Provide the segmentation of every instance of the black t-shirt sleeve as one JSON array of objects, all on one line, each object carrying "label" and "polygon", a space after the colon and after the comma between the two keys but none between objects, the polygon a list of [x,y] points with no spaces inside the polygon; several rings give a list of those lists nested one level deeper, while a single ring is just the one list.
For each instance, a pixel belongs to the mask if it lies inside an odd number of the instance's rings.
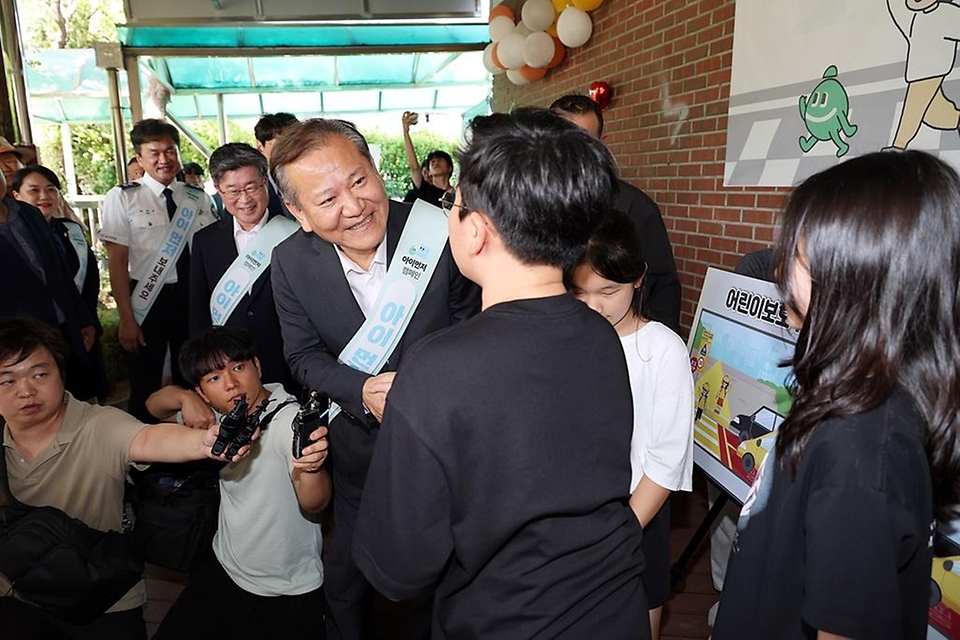
[{"label": "black t-shirt sleeve", "polygon": [[440,207],[440,201],[445,192],[432,184],[424,181],[417,191],[417,198],[425,201],[435,206]]},{"label": "black t-shirt sleeve", "polygon": [[[388,403],[367,479],[353,542],[353,553],[356,564],[379,592],[393,599],[408,599],[424,593],[438,581],[453,548],[451,529],[450,494],[442,466],[413,430],[407,417]],[[390,394],[405,391],[395,387]]]},{"label": "black t-shirt sleeve", "polygon": [[803,621],[815,629],[853,638],[883,638],[898,634],[903,627],[900,587],[898,573],[928,541],[918,539],[912,515],[882,492],[852,487],[819,489],[810,494],[805,519],[805,556],[806,572],[802,613]]}]

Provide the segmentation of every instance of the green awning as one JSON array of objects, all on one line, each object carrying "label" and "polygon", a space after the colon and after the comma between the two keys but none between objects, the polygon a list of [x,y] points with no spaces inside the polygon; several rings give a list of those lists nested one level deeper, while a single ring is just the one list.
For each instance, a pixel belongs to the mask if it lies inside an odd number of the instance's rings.
[{"label": "green awning", "polygon": [[212,48],[247,49],[312,49],[377,48],[385,50],[404,51],[435,49],[481,49],[490,41],[487,24],[391,24],[365,23],[361,24],[220,25],[210,26],[125,26],[118,29],[119,40],[127,47],[142,49],[207,49]]}]

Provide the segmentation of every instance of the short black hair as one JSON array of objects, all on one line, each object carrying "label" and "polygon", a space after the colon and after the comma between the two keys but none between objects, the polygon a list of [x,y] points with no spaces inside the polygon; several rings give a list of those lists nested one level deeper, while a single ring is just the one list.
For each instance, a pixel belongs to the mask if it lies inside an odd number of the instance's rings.
[{"label": "short black hair", "polygon": [[194,162],[190,162],[183,164],[182,169],[183,173],[202,177],[204,175],[204,171],[202,167],[198,163]]},{"label": "short black hair", "polygon": [[268,172],[268,164],[265,156],[249,144],[243,143],[228,143],[216,149],[211,155],[209,166],[212,179],[215,185],[219,184],[224,174],[229,171],[233,171],[244,167],[251,166],[255,167],[262,177],[266,177]]},{"label": "short black hair", "polygon": [[25,178],[34,173],[39,174],[45,178],[59,190],[62,189],[60,181],[56,173],[44,166],[40,165],[31,165],[18,170],[14,175],[9,186],[9,191],[20,191]]},{"label": "short black hair", "polygon": [[467,145],[458,154],[460,169],[459,187],[464,207],[458,211],[462,219],[472,211],[481,211],[487,215],[501,236],[506,247],[523,263],[565,268],[581,255],[590,235],[605,213],[612,208],[617,175],[616,163],[607,147],[581,128],[546,109],[521,108],[510,114],[496,114],[475,118],[471,123]]},{"label": "short black hair", "polygon": [[0,321],[0,364],[8,363],[17,364],[23,361],[40,348],[46,348],[53,357],[60,373],[62,381],[66,381],[66,370],[69,348],[61,332],[54,328],[33,318],[25,316],[17,316]]},{"label": "short black hair", "polygon": [[298,122],[297,117],[290,113],[282,112],[271,114],[264,114],[256,124],[254,129],[255,137],[260,144],[264,144],[280,135],[284,129]]},{"label": "short black hair", "polygon": [[179,355],[179,362],[182,375],[191,387],[197,387],[204,376],[215,370],[222,369],[230,362],[253,361],[256,357],[253,337],[248,331],[224,326],[213,326],[184,342]]},{"label": "short black hair", "polygon": [[[644,259],[638,226],[634,218],[620,210],[614,209],[608,211],[589,239],[586,249],[579,259],[565,271],[564,280],[568,289],[572,288],[574,271],[582,265],[588,266],[598,275],[606,280],[622,284],[633,284],[645,277],[647,272],[647,263]],[[643,286],[635,288],[631,302],[631,309],[645,319],[651,319],[641,308],[643,297]]]},{"label": "short black hair", "polygon": [[427,155],[426,162],[428,167],[430,162],[430,161],[434,159],[441,159],[447,162],[452,171],[454,165],[453,160],[450,154],[442,150],[434,150]]},{"label": "short black hair", "polygon": [[598,135],[602,135],[604,126],[603,112],[598,103],[588,96],[580,94],[568,94],[559,98],[552,103],[550,107],[552,111],[573,115],[579,115],[592,114],[596,116],[599,124],[599,128]]},{"label": "short black hair", "polygon": [[157,119],[145,119],[136,123],[132,129],[130,134],[132,144],[137,155],[140,155],[140,146],[145,143],[154,142],[162,140],[169,137],[179,149],[180,143],[180,135],[178,129],[171,124],[163,120]]}]

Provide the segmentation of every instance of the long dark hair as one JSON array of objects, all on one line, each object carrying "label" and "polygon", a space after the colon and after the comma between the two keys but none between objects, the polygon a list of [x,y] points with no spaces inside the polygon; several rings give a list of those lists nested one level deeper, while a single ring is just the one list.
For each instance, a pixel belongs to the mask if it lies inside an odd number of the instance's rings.
[{"label": "long dark hair", "polygon": [[946,518],[954,512],[960,493],[960,290],[960,178],[952,168],[931,155],[910,150],[902,153],[873,153],[844,162],[809,178],[793,192],[782,215],[782,226],[773,255],[777,280],[788,304],[796,308],[795,292],[790,288],[797,256],[807,259],[813,289],[792,360],[795,400],[792,410],[780,429],[776,445],[778,460],[796,471],[805,446],[818,423],[832,417],[861,413],[880,406],[898,387],[910,396],[925,422],[926,447],[933,477],[934,502],[938,517]]},{"label": "long dark hair", "polygon": [[573,288],[573,277],[577,268],[586,265],[604,279],[621,284],[633,284],[643,279],[641,286],[634,289],[631,301],[631,308],[640,318],[651,319],[642,309],[643,295],[647,264],[643,256],[638,227],[633,218],[619,210],[611,209],[604,217],[592,234],[582,255],[573,265],[564,271],[564,282],[567,289]]}]

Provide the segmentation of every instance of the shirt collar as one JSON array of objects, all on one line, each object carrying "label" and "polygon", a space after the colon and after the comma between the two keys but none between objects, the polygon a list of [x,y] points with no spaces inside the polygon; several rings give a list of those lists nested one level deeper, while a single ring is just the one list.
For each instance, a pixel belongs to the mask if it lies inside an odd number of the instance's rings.
[{"label": "shirt collar", "polygon": [[175,191],[174,187],[177,181],[175,180],[169,185],[164,185],[155,179],[146,172],[143,177],[137,180],[138,181],[145,186],[158,197],[162,195],[164,189],[169,188]]},{"label": "shirt collar", "polygon": [[[61,425],[53,438],[60,446],[69,443],[79,430],[82,423],[81,417],[88,404],[75,399],[70,393],[65,391],[64,394],[64,402],[67,406],[62,419]],[[2,447],[15,448],[15,444],[8,425],[4,424],[3,430]]]},{"label": "shirt collar", "polygon": [[233,234],[235,239],[240,233],[252,234],[255,235],[264,227],[268,220],[269,214],[266,209],[259,222],[251,229],[249,231],[243,230],[236,218],[232,215],[233,223]]},{"label": "shirt collar", "polygon": [[345,274],[353,273],[364,274],[372,272],[375,265],[387,266],[387,251],[386,234],[379,245],[369,270],[364,270],[358,265],[352,259],[345,255],[338,245],[333,245],[340,261]]}]

